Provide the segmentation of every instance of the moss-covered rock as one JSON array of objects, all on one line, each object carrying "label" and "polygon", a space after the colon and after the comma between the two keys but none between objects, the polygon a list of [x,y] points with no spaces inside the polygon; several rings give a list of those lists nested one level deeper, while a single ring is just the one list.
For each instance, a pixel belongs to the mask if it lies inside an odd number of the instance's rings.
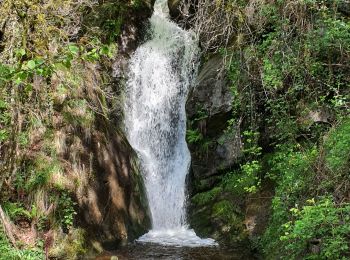
[{"label": "moss-covered rock", "polygon": [[229,245],[235,242],[242,243],[247,241],[247,234],[245,231],[244,220],[244,216],[242,213],[242,205],[243,201],[229,193],[224,192],[222,187],[218,186],[209,191],[196,194],[191,200],[189,217],[191,225],[200,236],[205,237],[211,237],[223,244]]}]

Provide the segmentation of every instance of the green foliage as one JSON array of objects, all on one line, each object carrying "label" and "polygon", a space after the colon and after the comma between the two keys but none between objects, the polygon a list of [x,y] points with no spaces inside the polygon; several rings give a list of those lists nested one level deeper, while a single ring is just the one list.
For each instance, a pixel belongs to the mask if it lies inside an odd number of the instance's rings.
[{"label": "green foliage", "polygon": [[23,218],[32,219],[34,211],[31,212],[24,208],[23,204],[21,204],[18,202],[10,203],[12,202],[8,202],[4,204],[4,209],[8,216],[14,221],[16,221]]},{"label": "green foliage", "polygon": [[244,239],[244,234],[241,230],[242,224],[242,219],[239,213],[239,211],[231,201],[225,199],[221,199],[212,205],[210,218],[216,223],[220,223],[223,234],[226,240],[232,242],[236,241],[240,241]]},{"label": "green foliage", "polygon": [[206,110],[202,108],[203,109],[198,109],[198,111],[197,111],[195,116],[193,120],[193,122],[198,122],[203,120],[209,117],[209,116]]},{"label": "green foliage", "polygon": [[244,149],[243,150],[244,153],[247,158],[255,158],[261,155],[262,148],[258,145],[259,136],[259,132],[257,132],[250,130],[248,130],[243,132]]},{"label": "green foliage", "polygon": [[243,148],[244,157],[246,158],[245,162],[241,164],[238,170],[231,172],[227,173],[223,178],[222,184],[225,190],[240,194],[249,193],[255,193],[259,187],[261,183],[261,179],[260,175],[262,167],[260,159],[262,148],[257,144],[259,136],[259,133],[251,130],[243,131],[244,150]]},{"label": "green foliage", "polygon": [[104,30],[108,32],[108,42],[115,42],[116,40],[119,36],[121,32],[121,26],[123,25],[124,19],[123,17],[119,17],[116,19],[109,19],[104,22]]},{"label": "green foliage", "polygon": [[350,150],[350,120],[348,119],[343,122],[336,128],[332,130],[325,142],[325,159],[327,167],[333,172],[339,174],[345,171],[349,174]]},{"label": "green foliage", "polygon": [[[56,173],[60,172],[61,168],[59,162],[53,159],[47,157],[43,155],[37,157],[34,161],[32,165],[28,166],[27,172],[18,175],[17,185],[21,186],[24,185],[25,190],[29,192],[30,191],[43,187],[47,184],[51,176]],[[25,180],[25,183],[23,183],[24,179],[24,176],[29,176],[29,178]]]},{"label": "green foliage", "polygon": [[236,216],[233,214],[231,213],[235,212],[235,210],[233,206],[229,201],[225,200],[221,200],[213,205],[212,217],[216,217],[220,218],[226,222],[230,223],[237,220]]},{"label": "green foliage", "polygon": [[75,209],[76,202],[73,201],[71,197],[67,192],[63,191],[62,191],[59,197],[58,202],[56,214],[58,215],[58,218],[61,223],[61,224],[65,229],[69,229],[73,226],[74,222],[74,218],[77,213]]},{"label": "green foliage", "polygon": [[45,258],[43,249],[42,244],[39,240],[38,244],[36,247],[28,249],[17,249],[12,246],[11,245],[7,238],[5,234],[1,229],[0,231],[0,259],[7,260],[36,260],[43,259]]},{"label": "green foliage", "polygon": [[[11,115],[9,112],[9,105],[7,101],[6,101],[4,97],[6,97],[5,95],[1,95],[0,98],[0,127],[1,125],[0,132],[0,144],[6,141],[8,141],[10,133],[9,135],[9,133],[10,131],[8,127],[9,127],[11,120]],[[1,80],[1,63],[0,65],[0,78]],[[0,95],[1,93],[1,87],[0,88]],[[0,80],[0,85],[1,85],[1,81]]]},{"label": "green foliage", "polygon": [[[57,179],[66,178],[68,165],[79,160],[80,153],[73,159],[63,154],[65,149],[59,151],[55,149],[70,143],[83,129],[87,139],[98,112],[109,112],[106,85],[110,85],[110,78],[101,72],[110,69],[112,58],[116,55],[117,47],[116,42],[121,32],[129,6],[136,4],[131,1],[120,2],[110,1],[107,6],[105,1],[99,2],[87,0],[81,1],[53,1],[22,1],[4,0],[0,6],[0,13],[4,14],[0,19],[1,31],[6,33],[1,42],[0,53],[0,201],[15,226],[24,221],[36,229],[39,239],[46,231],[51,230],[55,233],[62,228],[67,232],[74,233],[74,228],[76,213],[72,190],[68,192],[66,184],[56,185]],[[38,242],[38,249],[19,250],[13,249],[0,231],[0,259],[43,259],[42,249]],[[87,28],[91,29],[88,33],[81,22],[91,14],[93,16],[103,8],[107,11],[99,13],[101,23]],[[76,257],[84,252],[84,244],[78,235],[71,241],[70,254]],[[103,68],[98,73],[94,67]],[[50,201],[46,201],[49,193]]]},{"label": "green foliage", "polygon": [[218,195],[222,192],[222,188],[220,187],[216,187],[211,190],[206,192],[196,194],[192,199],[192,202],[196,204],[197,205],[202,206],[216,199]]},{"label": "green foliage", "polygon": [[222,185],[226,191],[228,191],[234,194],[240,194],[242,195],[246,193],[255,193],[260,186],[261,182],[259,175],[261,168],[261,162],[254,160],[241,165],[239,170],[233,171],[225,174],[222,180]]},{"label": "green foliage", "polygon": [[238,184],[242,186],[244,190],[245,191],[249,193],[253,193],[257,191],[257,189],[260,185],[260,180],[258,176],[259,173],[261,169],[261,165],[260,165],[259,161],[251,161],[241,166],[241,170],[243,176],[237,180]]},{"label": "green foliage", "polygon": [[269,226],[264,235],[262,240],[264,249],[266,253],[269,257],[275,257],[283,252],[280,251],[281,245],[280,237],[285,233],[283,225],[291,218],[289,209],[293,207],[297,204],[302,204],[307,200],[302,196],[305,195],[312,189],[312,176],[313,178],[312,166],[316,158],[317,151],[314,147],[306,151],[300,151],[300,147],[293,147],[286,145],[280,146],[278,151],[268,158],[268,163],[271,169],[268,175],[271,178],[276,181],[276,186],[275,195],[272,201],[272,213]]},{"label": "green foliage", "polygon": [[[224,176],[220,184],[224,191],[239,194],[257,191],[264,180],[275,182],[275,194],[272,200],[272,210],[269,225],[261,240],[266,259],[348,259],[349,232],[347,224],[341,225],[348,218],[349,200],[345,190],[350,181],[349,177],[350,133],[349,113],[350,99],[349,84],[350,26],[349,19],[344,15],[342,1],[295,1],[283,0],[273,2],[257,2],[254,9],[237,6],[246,17],[243,23],[248,27],[237,25],[237,40],[220,51],[230,62],[228,66],[228,75],[232,85],[233,105],[233,117],[228,124],[241,122],[244,145],[244,158],[238,167]],[[328,116],[318,117],[322,110]],[[314,198],[311,204],[309,198]]]},{"label": "green foliage", "polygon": [[[350,232],[350,204],[346,203],[338,206],[331,198],[322,198],[317,202],[313,199],[307,201],[307,205],[300,208],[291,208],[290,211],[293,216],[292,220],[284,224],[285,233],[280,238],[284,246],[285,252],[289,259],[299,259],[302,257],[305,259],[347,259],[349,250],[348,235]],[[315,252],[310,251],[305,254],[305,249],[313,246],[316,248]]]},{"label": "green foliage", "polygon": [[[225,190],[221,184],[208,191],[199,193],[191,199],[191,203],[195,205],[198,210],[191,216],[192,220],[191,222],[197,230],[204,236],[212,235],[216,239],[220,241],[232,242],[234,241],[238,242],[245,239],[245,235],[242,231],[242,227],[243,219],[240,210],[230,198],[230,194],[229,191]],[[231,195],[235,196],[238,194],[233,194]],[[209,227],[207,223],[211,223]]]},{"label": "green foliage", "polygon": [[80,125],[84,127],[89,128],[92,126],[95,117],[93,112],[89,106],[89,105],[85,99],[71,99],[66,103],[64,108],[63,115],[64,115],[66,120],[74,125]]},{"label": "green foliage", "polygon": [[193,119],[188,122],[188,128],[186,132],[186,139],[188,143],[194,145],[194,147],[198,148],[196,152],[197,152],[198,155],[203,156],[207,156],[209,148],[213,141],[203,134],[203,130],[201,125],[206,122],[208,115],[206,110],[202,108],[198,108],[198,110],[195,115]]},{"label": "green foliage", "polygon": [[87,253],[86,246],[86,232],[82,229],[81,228],[77,228],[77,229],[70,230],[68,234],[63,236],[58,239],[57,244],[51,251],[50,249],[50,257],[58,259],[79,259]]},{"label": "green foliage", "polygon": [[199,131],[198,129],[193,130],[189,129],[186,132],[186,139],[189,144],[199,143],[199,142],[203,140],[203,136]]},{"label": "green foliage", "polygon": [[[338,186],[342,186],[344,182],[348,182],[348,176],[340,177],[349,168],[341,168],[349,161],[348,145],[348,122],[345,122],[330,132],[329,137],[325,140],[324,148],[312,147],[306,150],[301,145],[293,146],[284,145],[278,146],[279,150],[269,157],[268,162],[270,166],[269,178],[275,179],[276,185],[276,193],[272,205],[272,214],[269,226],[263,237],[263,243],[265,251],[270,258],[278,256],[284,259],[328,259],[332,256],[336,259],[343,259],[347,254],[348,235],[350,226],[346,225],[350,206],[346,203],[339,204],[330,197],[323,197],[317,194],[328,192]],[[314,166],[324,161],[328,164],[338,166],[337,179],[332,171],[328,172],[323,169],[319,169]],[[320,185],[315,182],[315,175],[325,179]],[[321,151],[325,149],[325,157]],[[311,195],[315,199],[308,200]],[[316,252],[311,248],[317,248]],[[327,184],[327,190],[324,189]]]},{"label": "green foliage", "polygon": [[264,59],[263,62],[264,62],[263,69],[263,85],[268,89],[276,90],[280,89],[283,85],[282,77],[280,69],[279,64],[275,64],[269,59]]},{"label": "green foliage", "polygon": [[148,1],[140,0],[117,1],[119,2],[108,0],[101,2],[92,10],[83,17],[84,30],[86,30],[89,34],[102,40],[102,42],[108,44],[116,42],[122,31],[123,25],[129,21],[130,11],[133,10],[141,10],[144,8],[151,8],[148,6]]}]

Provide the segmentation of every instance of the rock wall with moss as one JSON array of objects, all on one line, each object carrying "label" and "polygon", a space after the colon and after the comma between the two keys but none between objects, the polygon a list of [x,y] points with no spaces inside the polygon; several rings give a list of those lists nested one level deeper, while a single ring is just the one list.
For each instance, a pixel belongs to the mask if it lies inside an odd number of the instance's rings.
[{"label": "rock wall with moss", "polygon": [[120,60],[125,62],[142,38],[147,19],[152,13],[153,1],[74,1],[39,1],[5,0],[0,2],[0,210],[1,223],[0,240],[0,258],[9,257],[24,259],[43,259],[44,251],[47,256],[63,259],[73,259],[87,252],[87,248],[99,251],[116,247],[144,233],[150,226],[148,207],[135,155],[122,132],[122,104],[123,76],[127,66],[119,66]]},{"label": "rock wall with moss", "polygon": [[350,140],[349,135],[350,73],[350,17],[348,1],[254,1],[214,1],[200,0],[196,1],[169,1],[173,18],[180,24],[197,32],[203,52],[201,66],[198,77],[187,102],[188,126],[187,138],[192,155],[192,171],[189,180],[190,207],[189,217],[192,227],[202,236],[211,236],[233,247],[239,241],[247,243],[267,259],[347,259],[349,255],[349,186]]}]

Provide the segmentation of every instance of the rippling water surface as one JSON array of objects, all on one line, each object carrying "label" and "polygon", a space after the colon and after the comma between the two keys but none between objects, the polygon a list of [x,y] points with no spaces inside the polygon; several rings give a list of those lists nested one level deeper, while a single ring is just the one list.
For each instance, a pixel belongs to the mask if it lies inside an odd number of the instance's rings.
[{"label": "rippling water surface", "polygon": [[138,244],[133,244],[120,249],[120,250],[114,252],[110,252],[96,258],[96,260],[101,260],[114,259],[123,260],[149,260],[153,259],[170,260],[208,260],[227,260],[231,259],[234,260],[238,259],[242,260],[259,259],[252,255],[249,251],[243,248],[238,248],[230,249],[219,247],[183,247],[163,246],[156,244],[146,243],[148,244],[144,244],[136,243]]}]

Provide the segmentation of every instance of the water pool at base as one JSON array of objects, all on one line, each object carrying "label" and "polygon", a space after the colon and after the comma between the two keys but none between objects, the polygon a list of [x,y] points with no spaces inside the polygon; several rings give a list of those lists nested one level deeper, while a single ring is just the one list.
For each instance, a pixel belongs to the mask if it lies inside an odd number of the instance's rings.
[{"label": "water pool at base", "polygon": [[217,247],[186,247],[164,246],[157,244],[148,243],[144,244],[140,243],[136,243],[123,247],[116,251],[108,252],[95,258],[97,260],[107,260],[111,259],[126,260],[165,260],[239,260],[253,260],[260,259],[244,248],[229,248],[231,249],[215,246]]}]

